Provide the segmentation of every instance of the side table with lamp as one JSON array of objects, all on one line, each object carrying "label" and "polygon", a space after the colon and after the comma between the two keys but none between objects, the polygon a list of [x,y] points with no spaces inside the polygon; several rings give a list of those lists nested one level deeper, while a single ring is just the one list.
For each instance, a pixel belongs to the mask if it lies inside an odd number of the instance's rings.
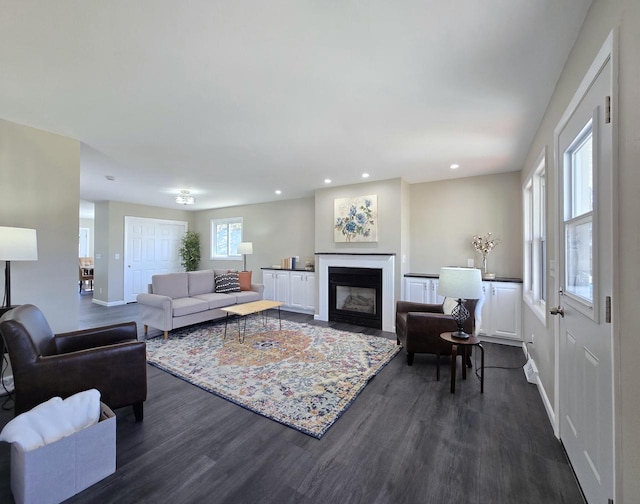
[{"label": "side table with lamp", "polygon": [[462,350],[462,371],[463,379],[466,379],[467,347],[478,346],[481,351],[481,394],[484,390],[484,351],[479,338],[464,332],[463,325],[470,315],[462,300],[469,299],[481,299],[483,295],[482,286],[482,279],[480,270],[473,268],[442,267],[440,271],[438,289],[438,295],[456,299],[458,304],[453,308],[451,315],[458,326],[458,331],[441,333],[440,338],[452,344],[451,385],[451,393],[455,393],[456,364],[459,346]]}]

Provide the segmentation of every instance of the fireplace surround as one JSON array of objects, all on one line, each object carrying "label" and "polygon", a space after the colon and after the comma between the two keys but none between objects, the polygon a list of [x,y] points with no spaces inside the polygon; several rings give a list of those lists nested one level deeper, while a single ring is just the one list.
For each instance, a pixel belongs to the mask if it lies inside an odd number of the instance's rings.
[{"label": "fireplace surround", "polygon": [[[382,319],[382,330],[391,332],[395,332],[395,284],[394,280],[395,270],[395,254],[331,253],[316,253],[316,269],[318,284],[318,312],[315,316],[315,320],[329,321],[329,267],[378,269],[382,271],[382,286],[380,312]],[[360,293],[356,291],[356,296]]]}]

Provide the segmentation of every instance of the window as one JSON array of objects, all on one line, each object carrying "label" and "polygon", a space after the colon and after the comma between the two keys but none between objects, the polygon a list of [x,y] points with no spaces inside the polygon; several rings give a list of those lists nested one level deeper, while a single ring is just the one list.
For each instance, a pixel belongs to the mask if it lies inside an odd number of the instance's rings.
[{"label": "window", "polygon": [[527,179],[523,189],[524,211],[524,292],[524,299],[541,321],[546,322],[546,310],[545,306],[546,294],[546,243],[546,187],[545,172],[546,168],[545,153],[543,152],[540,156],[531,175]]},{"label": "window", "polygon": [[236,218],[218,219],[211,219],[211,259],[237,259],[242,256],[237,252],[238,245],[242,242],[243,222],[241,217]]},{"label": "window", "polygon": [[592,145],[593,137],[593,131],[591,120],[565,153],[565,165],[567,172],[565,179],[565,210],[564,214],[565,248],[565,289],[567,293],[578,297],[589,306],[593,304],[593,280],[594,272],[593,249],[593,149]]}]

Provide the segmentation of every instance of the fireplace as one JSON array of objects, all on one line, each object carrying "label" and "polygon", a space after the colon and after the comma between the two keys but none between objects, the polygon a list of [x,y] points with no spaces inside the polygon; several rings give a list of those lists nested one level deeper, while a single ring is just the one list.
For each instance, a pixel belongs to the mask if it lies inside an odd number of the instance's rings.
[{"label": "fireplace", "polygon": [[382,299],[381,304],[377,304],[376,309],[382,314],[382,331],[395,332],[395,283],[394,279],[395,267],[395,254],[389,253],[358,253],[316,252],[317,259],[316,268],[318,291],[318,311],[315,315],[315,320],[329,322],[329,292],[330,288],[329,275],[329,267],[381,269],[382,273]]},{"label": "fireplace", "polygon": [[376,268],[336,267],[328,267],[329,289],[328,317],[330,321],[343,322],[351,324],[382,329],[382,269]]}]

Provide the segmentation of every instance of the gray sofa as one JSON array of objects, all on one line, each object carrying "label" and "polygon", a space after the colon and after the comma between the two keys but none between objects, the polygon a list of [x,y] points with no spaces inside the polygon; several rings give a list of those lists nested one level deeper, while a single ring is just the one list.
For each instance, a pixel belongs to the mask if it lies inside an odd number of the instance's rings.
[{"label": "gray sofa", "polygon": [[225,317],[227,313],[219,309],[232,305],[262,300],[264,285],[251,283],[251,290],[237,292],[223,293],[215,292],[215,275],[226,274],[228,270],[203,270],[201,271],[152,275],[152,282],[149,286],[149,293],[142,293],[137,295],[137,302],[140,308],[141,321],[144,326],[144,333],[147,334],[149,326],[162,330],[166,339],[170,330],[193,324]]}]

